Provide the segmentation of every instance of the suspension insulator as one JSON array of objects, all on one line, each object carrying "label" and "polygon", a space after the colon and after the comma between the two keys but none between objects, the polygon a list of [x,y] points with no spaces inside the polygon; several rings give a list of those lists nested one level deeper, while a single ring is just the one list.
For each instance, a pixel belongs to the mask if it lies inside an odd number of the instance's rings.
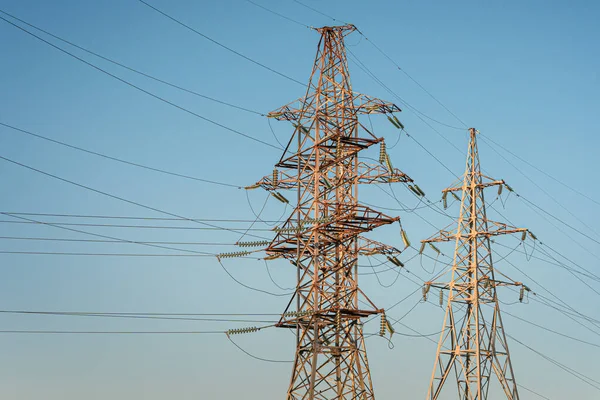
[{"label": "suspension insulator", "polygon": [[439,304],[441,308],[443,306],[444,296],[443,291],[444,290],[440,289],[439,296]]},{"label": "suspension insulator", "polygon": [[386,145],[384,141],[383,141],[381,142],[380,143],[380,147],[379,162],[382,164],[384,164],[386,159],[387,154],[386,149]]},{"label": "suspension insulator", "polygon": [[525,289],[523,286],[520,288],[519,297],[519,301],[522,302],[523,302]]},{"label": "suspension insulator", "polygon": [[386,327],[390,335],[390,338],[395,332],[395,331],[392,325],[388,319],[386,317],[385,321],[386,323]]},{"label": "suspension insulator", "polygon": [[523,231],[522,233],[521,240],[524,241],[526,239],[527,231]]},{"label": "suspension insulator", "polygon": [[425,195],[424,191],[416,184],[415,183],[414,187],[418,194],[420,196],[424,197]]},{"label": "suspension insulator", "polygon": [[444,192],[442,196],[443,206],[444,209],[447,209],[447,192]]},{"label": "suspension insulator", "polygon": [[398,128],[402,130],[404,129],[404,126],[399,120],[396,116],[393,116],[393,118],[395,122],[396,123]]},{"label": "suspension insulator", "polygon": [[528,231],[528,232],[530,236],[533,240],[537,240],[537,237],[530,231]]},{"label": "suspension insulator", "polygon": [[404,265],[397,257],[393,256],[387,256],[387,259],[395,265],[402,268]]},{"label": "suspension insulator", "polygon": [[501,183],[498,187],[498,195],[499,197],[502,193],[503,189],[503,185]]},{"label": "suspension insulator", "polygon": [[386,158],[385,159],[387,167],[390,173],[394,172],[393,171],[393,166],[391,162],[391,160],[389,154],[386,154]]},{"label": "suspension insulator", "polygon": [[441,252],[434,244],[429,242],[428,245],[429,243],[429,245],[438,255],[442,253]]},{"label": "suspension insulator", "polygon": [[421,195],[417,188],[414,186],[410,184],[408,186],[409,190],[410,190],[416,195],[420,197]]},{"label": "suspension insulator", "polygon": [[405,248],[407,248],[411,246],[411,242],[410,242],[406,233],[402,228],[401,231],[401,235],[403,242],[405,246]]},{"label": "suspension insulator", "polygon": [[424,242],[422,242],[421,245],[419,252],[419,254],[422,254],[424,250],[426,243]]},{"label": "suspension insulator", "polygon": [[430,287],[429,285],[426,285],[422,287],[422,291],[423,301],[427,302],[427,297]]},{"label": "suspension insulator", "polygon": [[392,124],[393,125],[398,129],[401,129],[400,125],[391,117],[389,116],[387,117],[388,119]]},{"label": "suspension insulator", "polygon": [[277,186],[278,184],[278,173],[277,169],[274,169],[273,172],[272,182],[273,186]]},{"label": "suspension insulator", "polygon": [[379,334],[380,336],[384,336],[385,335],[386,327],[386,317],[385,312],[383,312],[381,313],[380,326],[380,330]]},{"label": "suspension insulator", "polygon": [[281,202],[287,204],[289,204],[289,202],[284,196],[277,192],[271,192],[271,195]]}]

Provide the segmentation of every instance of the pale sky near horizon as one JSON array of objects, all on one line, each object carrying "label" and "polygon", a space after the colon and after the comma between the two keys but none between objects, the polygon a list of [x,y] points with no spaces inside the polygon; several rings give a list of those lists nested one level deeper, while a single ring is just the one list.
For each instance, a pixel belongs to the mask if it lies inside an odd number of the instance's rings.
[{"label": "pale sky near horizon", "polygon": [[[265,263],[251,259],[224,260],[225,267],[242,283],[278,294],[273,296],[248,290],[232,280],[212,257],[184,257],[183,252],[134,244],[30,239],[108,240],[50,226],[23,222],[44,221],[83,231],[127,240],[178,243],[165,246],[210,253],[238,250],[234,244],[264,205],[267,194],[161,174],[61,146],[0,125],[0,156],[102,192],[187,218],[210,219],[237,232],[203,229],[207,226],[184,221],[89,218],[95,216],[170,218],[164,214],[80,187],[0,159],[0,172],[5,189],[0,202],[0,256],[0,397],[14,400],[139,399],[275,399],[284,397],[291,371],[290,363],[269,363],[250,358],[230,343],[224,334],[15,334],[2,331],[217,331],[270,323],[290,300],[283,288],[294,286],[295,271],[283,262]],[[585,322],[534,301],[518,303],[518,293],[501,289],[502,309],[518,383],[550,399],[600,399],[600,374],[599,285],[600,204],[598,144],[600,4],[592,1],[524,1],[488,2],[304,0],[306,4],[341,21],[350,22],[463,121],[549,175],[544,174],[482,138],[479,143],[483,170],[494,178],[506,180],[522,198],[504,193],[501,201],[490,191],[490,218],[530,228],[543,244],[524,249],[517,238],[498,239],[496,270],[528,285],[541,298],[565,303],[597,321]],[[163,102],[92,68],[0,19],[0,122],[95,152],[199,178],[245,187],[271,172],[282,151],[252,141]],[[302,86],[241,58],[177,24],[135,0],[0,0],[1,10],[82,47],[192,91],[265,114],[303,95]],[[383,117],[371,117],[375,132],[385,137],[394,165],[415,179],[433,202],[463,172],[468,139],[462,124],[360,35],[347,36],[353,87],[356,91],[398,103],[407,132],[436,157],[439,162],[403,133],[394,148],[399,132]],[[431,303],[422,303],[417,283],[442,270],[443,263],[415,257],[399,275],[379,265],[377,274],[361,259],[361,287],[383,309],[410,296],[387,314],[394,319],[404,316],[393,338],[394,349],[376,335],[366,340],[377,399],[425,398],[443,316],[434,294]],[[148,0],[153,5],[234,50],[296,80],[307,82],[320,36],[302,25],[329,26],[335,22],[293,1],[255,0],[261,5],[301,23],[291,22],[245,1]],[[264,117],[203,99],[145,78],[74,48],[0,13],[5,18],[108,72],[188,110],[268,143],[286,142],[292,131],[288,123],[272,121],[273,134]],[[395,196],[415,212],[400,211],[388,188],[360,188],[361,200],[392,215],[400,215],[413,244],[453,221],[419,202],[403,186],[394,186]],[[7,314],[16,310],[157,313],[272,314],[240,317],[250,322],[167,320]],[[294,336],[284,330],[268,329],[257,333],[232,337],[243,349],[258,357],[285,362],[293,357]],[[272,237],[270,222],[291,212],[274,199],[268,199],[254,235]],[[397,224],[376,231],[369,237],[401,247]],[[588,385],[520,344],[516,340],[592,379]],[[354,54],[402,100],[383,89],[353,62]],[[540,260],[547,251],[576,272]],[[105,255],[12,254],[7,252],[81,253]],[[19,214],[27,221],[5,213],[66,214],[86,217]],[[449,382],[444,399],[456,398],[456,389]],[[521,399],[544,399],[523,389]],[[367,334],[378,330],[376,322],[365,325]],[[494,385],[490,399],[503,398]],[[456,204],[447,213],[457,214]]]}]

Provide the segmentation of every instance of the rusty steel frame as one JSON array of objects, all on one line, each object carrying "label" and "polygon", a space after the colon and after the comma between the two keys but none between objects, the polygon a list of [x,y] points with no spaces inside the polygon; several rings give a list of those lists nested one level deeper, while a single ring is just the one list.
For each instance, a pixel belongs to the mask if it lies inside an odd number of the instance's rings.
[{"label": "rusty steel frame", "polygon": [[[283,258],[289,260],[297,269],[297,284],[295,292],[276,326],[296,330],[297,339],[294,366],[286,399],[373,399],[374,395],[363,335],[361,318],[383,312],[359,289],[357,269],[359,255],[385,254],[390,255],[399,254],[401,250],[358,236],[375,228],[400,220],[359,204],[357,200],[359,184],[401,182],[413,182],[408,176],[390,165],[369,165],[358,160],[359,152],[383,141],[377,137],[358,121],[358,114],[391,114],[401,110],[393,104],[353,92],[350,82],[344,40],[346,35],[357,29],[351,25],[317,28],[321,36],[306,95],[298,100],[270,113],[267,117],[292,122],[295,129],[273,174],[255,184],[280,196],[276,190],[297,189],[296,207],[284,224],[276,230],[277,234],[266,250],[268,259]],[[358,135],[360,130],[368,133],[363,137]],[[367,307],[361,309],[359,302]]]},{"label": "rusty steel frame", "polygon": [[[455,241],[455,248],[451,281],[447,283],[427,282],[425,288],[434,287],[448,291],[446,311],[442,330],[438,344],[436,358],[427,396],[428,400],[438,399],[449,375],[454,371],[460,400],[483,400],[488,398],[489,384],[492,373],[497,377],[507,399],[518,400],[519,396],[501,316],[496,288],[505,285],[523,285],[519,282],[506,282],[495,280],[490,237],[528,231],[523,228],[517,228],[487,220],[484,196],[484,188],[494,186],[506,186],[503,180],[499,181],[482,175],[477,145],[476,130],[471,127],[469,148],[464,177],[461,185],[443,190],[444,196],[451,192],[462,192],[458,226],[455,233],[445,230],[421,243],[427,243]],[[493,307],[481,307],[488,304]]]}]

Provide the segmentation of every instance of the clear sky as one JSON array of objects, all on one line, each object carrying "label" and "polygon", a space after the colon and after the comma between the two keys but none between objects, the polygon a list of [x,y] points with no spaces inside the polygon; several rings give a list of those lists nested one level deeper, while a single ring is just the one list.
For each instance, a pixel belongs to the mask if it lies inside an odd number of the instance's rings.
[{"label": "clear sky", "polygon": [[[304,0],[319,11],[356,25],[365,35],[464,122],[481,130],[480,151],[484,171],[495,178],[504,179],[523,197],[489,194],[490,218],[530,228],[544,245],[527,246],[527,257],[517,237],[498,240],[496,269],[548,299],[564,302],[590,318],[600,319],[598,280],[577,266],[599,275],[600,206],[597,111],[600,105],[599,2],[590,1],[522,1],[488,2]],[[282,152],[241,136],[166,103],[101,72],[0,20],[0,122],[95,152],[186,175],[244,187],[269,174]],[[274,296],[249,290],[232,280],[212,257],[176,256],[191,253],[137,244],[10,239],[6,237],[109,240],[3,215],[0,224],[0,251],[105,254],[101,256],[0,253],[0,310],[180,313],[279,313],[286,307],[295,273],[289,264],[248,259],[224,260],[225,268],[244,284],[280,295]],[[238,350],[223,334],[0,334],[0,398],[30,400],[209,398],[261,400],[284,397],[292,365],[255,360]],[[0,160],[3,191],[0,213],[80,214],[87,217],[19,215],[36,222],[87,224],[60,226],[131,241],[215,243],[219,245],[173,244],[164,246],[210,253],[232,250],[269,195],[161,174],[68,148],[0,126],[0,156],[94,189],[179,216],[227,221],[213,222],[239,231],[206,230],[206,225],[184,221],[89,218],[93,215],[160,218],[169,216]],[[304,94],[302,86],[252,63],[173,22],[136,0],[79,1],[0,0],[0,9],[53,34],[133,68],[198,93],[264,114]],[[400,117],[414,141],[403,133],[390,151],[394,165],[414,178],[432,201],[463,172],[467,142],[464,126],[356,32],[347,38],[353,87],[360,92],[395,102],[404,110]],[[417,283],[444,269],[445,258],[436,263],[416,256],[399,275],[385,265],[369,269],[368,260],[361,260],[361,286],[378,306],[386,308],[409,296],[387,314],[396,319],[406,315],[393,338],[394,349],[376,335],[366,340],[378,399],[425,398],[438,336],[419,337],[440,331],[443,316],[434,293],[428,303],[422,302]],[[150,0],[151,4],[240,53],[303,83],[308,78],[320,36],[302,25],[321,26],[336,22],[293,1],[255,0],[260,4],[300,23],[291,22],[245,1]],[[535,302],[519,303],[515,291],[501,290],[502,309],[541,328],[505,314],[506,331],[516,340],[599,382],[600,326]],[[86,61],[194,113],[271,144],[276,143],[266,118],[174,89],[97,58],[0,14]],[[155,320],[0,313],[0,330],[111,331],[215,331],[265,324],[275,316],[247,316],[250,322]],[[600,399],[600,383],[592,387],[509,338],[517,382],[552,399]],[[361,200],[400,216],[413,244],[452,222],[449,218],[419,203],[405,187],[393,187],[401,203],[417,210],[408,213],[389,195],[390,187],[361,189]],[[293,357],[294,337],[284,330],[270,329],[233,338],[242,348],[258,357],[285,362]],[[270,223],[291,212],[271,197],[250,234],[271,238]],[[392,147],[400,133],[382,117],[372,117],[374,129]],[[396,224],[369,236],[402,247]],[[272,122],[273,133],[284,143],[293,131],[288,123]],[[393,96],[358,67],[355,56],[394,92]],[[539,169],[529,166],[483,138],[489,137]],[[578,272],[528,256],[548,259],[544,251]],[[544,399],[522,389],[521,399]],[[364,326],[367,333],[378,331],[375,321]],[[446,399],[456,394],[450,381]],[[552,250],[577,263],[571,265]],[[452,244],[441,249],[451,255]],[[456,204],[447,213],[457,214]]]}]

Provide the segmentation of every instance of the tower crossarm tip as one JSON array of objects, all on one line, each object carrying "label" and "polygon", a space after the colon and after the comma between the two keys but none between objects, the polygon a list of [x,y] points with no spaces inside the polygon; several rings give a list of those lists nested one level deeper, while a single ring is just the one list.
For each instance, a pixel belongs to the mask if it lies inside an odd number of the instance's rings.
[{"label": "tower crossarm tip", "polygon": [[387,183],[409,183],[413,182],[413,179],[395,167],[390,172],[389,168],[380,164],[368,164],[364,162],[359,162],[358,168],[357,183],[362,184]]},{"label": "tower crossarm tip", "polygon": [[[485,188],[493,186],[502,186],[506,185],[504,180],[492,180],[488,181],[483,181],[474,185],[475,187],[480,188]],[[457,186],[453,187],[450,187],[442,190],[443,195],[445,193],[460,192],[464,190],[463,186]]]},{"label": "tower crossarm tip", "polygon": [[388,245],[360,236],[358,238],[358,252],[360,255],[369,256],[378,254],[385,255],[399,255],[402,251],[392,246]]},{"label": "tower crossarm tip", "polygon": [[369,96],[357,93],[355,93],[355,101],[356,109],[357,113],[366,114],[391,114],[397,112],[401,112],[401,110],[398,106],[393,103],[382,100]]}]

